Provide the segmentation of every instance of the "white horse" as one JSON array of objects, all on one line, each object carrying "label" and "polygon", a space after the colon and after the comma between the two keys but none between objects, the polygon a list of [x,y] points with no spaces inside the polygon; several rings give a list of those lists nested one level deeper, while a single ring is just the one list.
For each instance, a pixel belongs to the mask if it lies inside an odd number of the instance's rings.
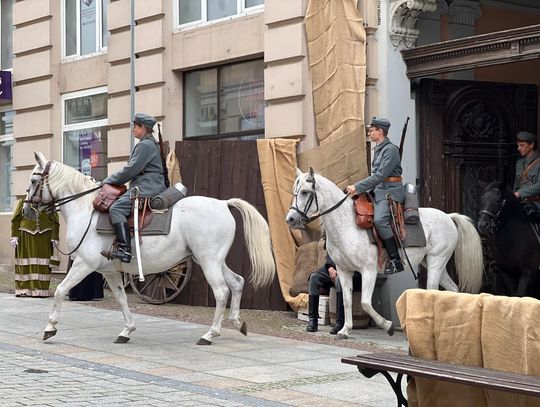
[{"label": "white horse", "polygon": [[[276,275],[268,225],[265,220],[255,208],[245,201],[235,198],[224,201],[206,197],[194,196],[182,199],[174,205],[169,235],[145,236],[140,247],[144,274],[158,273],[167,270],[190,256],[200,265],[215,297],[216,305],[212,326],[197,342],[201,345],[209,345],[215,337],[219,336],[228,296],[232,293],[229,318],[242,333],[246,334],[246,325],[240,321],[239,311],[244,279],[229,269],[224,261],[234,239],[236,223],[228,207],[236,207],[242,215],[246,245],[249,253],[252,269],[251,280],[255,288],[270,284]],[[113,237],[96,233],[97,214],[93,209],[92,201],[97,196],[97,190],[70,201],[73,195],[97,188],[96,181],[72,168],[56,161],[47,161],[41,152],[35,152],[37,164],[34,168],[24,208],[27,212],[32,210],[29,205],[52,206],[61,202],[60,210],[67,224],[67,246],[74,261],[70,271],[56,289],[54,297],[54,304],[45,329],[44,340],[55,335],[61,303],[68,291],[93,271],[98,271],[105,277],[122,311],[125,321],[125,326],[115,342],[123,343],[128,341],[135,326],[129,307],[119,271],[137,274],[136,261],[129,264],[106,260],[99,252],[111,248]]]},{"label": "white horse", "polygon": [[[297,169],[297,176],[293,190],[293,203],[286,217],[287,223],[294,228],[302,227],[313,216],[319,211],[326,231],[327,252],[337,265],[337,273],[343,289],[343,297],[345,313],[345,323],[343,329],[337,334],[340,339],[347,338],[352,326],[352,274],[358,270],[362,276],[361,306],[379,326],[392,335],[394,331],[393,322],[385,319],[375,311],[371,304],[371,300],[377,277],[377,246],[371,243],[367,231],[356,226],[352,199],[345,199],[345,194],[333,183],[311,169],[306,175]],[[413,247],[405,249],[413,267],[421,263],[427,266],[427,289],[438,289],[439,285],[449,291],[458,291],[458,287],[451,279],[446,270],[446,265],[454,252],[461,291],[475,293],[479,291],[482,283],[483,269],[483,257],[480,237],[468,217],[456,213],[448,214],[433,208],[419,208],[420,216],[427,242],[426,247]],[[343,199],[343,203],[334,209],[331,208]]]}]

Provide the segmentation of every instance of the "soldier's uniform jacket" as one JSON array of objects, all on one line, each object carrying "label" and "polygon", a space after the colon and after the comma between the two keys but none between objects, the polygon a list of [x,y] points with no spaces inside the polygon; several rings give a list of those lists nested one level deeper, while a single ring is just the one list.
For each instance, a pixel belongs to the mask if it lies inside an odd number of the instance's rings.
[{"label": "soldier's uniform jacket", "polygon": [[514,186],[514,191],[519,193],[522,200],[526,202],[530,200],[540,209],[540,200],[533,200],[536,199],[540,199],[540,161],[534,164],[529,170],[523,180],[521,181],[522,175],[529,164],[536,160],[540,157],[540,154],[536,151],[531,158],[523,157],[518,160],[516,164],[516,176]]},{"label": "soldier's uniform jacket", "polygon": [[386,138],[374,148],[374,156],[372,162],[372,175],[354,184],[355,188],[358,193],[366,192],[370,190],[374,190],[376,203],[385,199],[388,192],[393,200],[399,202],[403,202],[404,198],[404,189],[401,182],[388,182],[383,180],[390,177],[400,177],[402,174],[402,170],[398,148]]},{"label": "soldier's uniform jacket", "polygon": [[140,197],[154,197],[166,189],[161,157],[158,143],[152,135],[153,134],[149,134],[136,144],[129,158],[127,165],[101,182],[107,184],[121,185],[130,181],[129,188],[139,187],[140,193]]}]

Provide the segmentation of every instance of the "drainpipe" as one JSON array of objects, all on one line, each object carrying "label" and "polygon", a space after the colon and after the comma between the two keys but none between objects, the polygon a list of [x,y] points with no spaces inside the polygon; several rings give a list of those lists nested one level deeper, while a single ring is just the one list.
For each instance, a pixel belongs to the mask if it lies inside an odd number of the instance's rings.
[{"label": "drainpipe", "polygon": [[135,94],[136,90],[135,81],[135,58],[136,60],[135,51],[135,28],[136,24],[135,19],[135,0],[131,0],[130,3],[130,115],[129,119],[130,127],[130,154],[134,147],[134,139],[131,134],[133,127],[132,119],[133,119],[135,112]]}]

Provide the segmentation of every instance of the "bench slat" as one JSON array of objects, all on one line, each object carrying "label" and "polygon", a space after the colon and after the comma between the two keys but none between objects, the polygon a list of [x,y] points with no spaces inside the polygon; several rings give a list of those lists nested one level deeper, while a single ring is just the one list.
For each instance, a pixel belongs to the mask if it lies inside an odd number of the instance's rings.
[{"label": "bench slat", "polygon": [[467,366],[415,358],[411,356],[388,353],[374,353],[353,357],[342,358],[342,363],[354,365],[359,368],[366,367],[381,371],[387,371],[406,374],[411,376],[451,382],[502,391],[522,394],[536,397],[540,397],[540,378],[538,377],[471,366]]}]

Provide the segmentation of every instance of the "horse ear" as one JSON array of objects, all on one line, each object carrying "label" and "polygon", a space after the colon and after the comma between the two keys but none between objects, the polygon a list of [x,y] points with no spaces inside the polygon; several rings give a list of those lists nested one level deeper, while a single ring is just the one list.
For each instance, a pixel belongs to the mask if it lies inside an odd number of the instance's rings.
[{"label": "horse ear", "polygon": [[43,154],[39,151],[34,151],[35,159],[38,164],[44,169],[47,163],[47,160]]},{"label": "horse ear", "polygon": [[489,184],[489,182],[479,179],[478,181],[478,185],[479,189],[481,192],[485,191],[486,188]]},{"label": "horse ear", "polygon": [[301,176],[303,176],[303,172],[298,168],[296,168],[296,176],[297,178]]},{"label": "horse ear", "polygon": [[309,170],[309,177],[312,179],[314,179],[314,171],[312,167],[310,165]]}]

